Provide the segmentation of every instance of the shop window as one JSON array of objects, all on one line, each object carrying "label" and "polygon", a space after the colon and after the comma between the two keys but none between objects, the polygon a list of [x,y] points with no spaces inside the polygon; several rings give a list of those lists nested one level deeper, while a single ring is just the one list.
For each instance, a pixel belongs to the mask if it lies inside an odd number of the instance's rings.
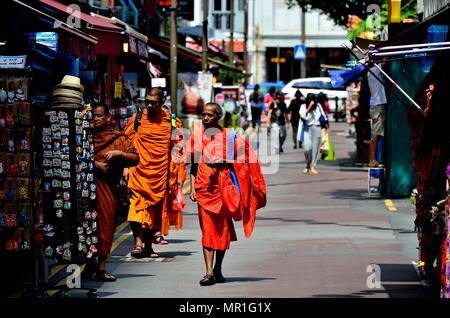
[{"label": "shop window", "polygon": [[214,0],[214,6],[213,10],[216,11],[221,11],[222,9],[222,0]]},{"label": "shop window", "polygon": [[213,13],[213,17],[214,25],[215,29],[222,29],[222,14],[220,13]]}]

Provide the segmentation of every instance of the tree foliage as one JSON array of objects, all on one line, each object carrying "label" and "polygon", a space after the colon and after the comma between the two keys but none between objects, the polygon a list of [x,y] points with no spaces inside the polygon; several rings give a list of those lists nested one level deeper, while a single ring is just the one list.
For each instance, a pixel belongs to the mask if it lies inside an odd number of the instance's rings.
[{"label": "tree foliage", "polygon": [[367,12],[368,7],[372,4],[376,4],[381,7],[384,1],[382,0],[349,0],[341,1],[319,0],[286,0],[286,5],[290,8],[298,4],[302,9],[309,10],[317,9],[321,11],[325,14],[329,16],[337,25],[346,26],[348,18],[348,15],[356,15],[364,19],[372,12]]},{"label": "tree foliage", "polygon": [[[387,22],[388,0],[346,0],[342,1],[320,0],[285,0],[288,7],[290,8],[297,5],[308,11],[310,10],[317,9],[330,17],[337,25],[346,26],[349,15],[356,15],[365,21],[369,15],[373,13],[370,6],[374,4],[380,6],[381,12],[381,24],[385,25]],[[410,18],[417,21],[416,5],[418,1],[409,1],[402,1],[402,18]]]}]

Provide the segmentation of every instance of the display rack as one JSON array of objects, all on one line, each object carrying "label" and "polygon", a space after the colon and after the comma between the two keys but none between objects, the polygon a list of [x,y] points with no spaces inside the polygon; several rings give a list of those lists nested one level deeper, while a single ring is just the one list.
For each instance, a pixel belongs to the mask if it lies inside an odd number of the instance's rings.
[{"label": "display rack", "polygon": [[[92,132],[93,124],[93,118],[92,111],[80,104],[79,108],[50,107],[45,113],[42,131],[42,179],[43,203],[47,208],[44,214],[44,253],[46,257],[56,260],[59,264],[76,264],[80,265],[88,261],[95,256],[97,252],[96,245],[98,241],[96,234],[97,226],[95,206],[96,194],[96,186],[94,178],[94,148]],[[96,290],[92,288],[78,287],[74,289],[88,290],[88,297],[96,297]],[[71,288],[64,286],[56,288],[63,297]]]},{"label": "display rack", "polygon": [[37,118],[39,114],[35,112],[31,104],[29,91],[30,75],[30,68],[22,69],[2,69],[0,80],[0,266],[1,296],[5,297],[12,292],[38,285],[38,278],[37,249],[38,245],[36,228],[39,222],[39,212],[42,208],[39,187],[39,179],[36,175],[37,168],[36,163],[37,157],[35,139],[36,128],[38,124]]}]

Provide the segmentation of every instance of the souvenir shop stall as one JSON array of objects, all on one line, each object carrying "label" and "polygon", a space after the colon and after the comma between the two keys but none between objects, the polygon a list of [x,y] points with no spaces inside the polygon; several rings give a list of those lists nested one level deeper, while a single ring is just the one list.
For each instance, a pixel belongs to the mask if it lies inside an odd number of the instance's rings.
[{"label": "souvenir shop stall", "polygon": [[[388,174],[387,193],[403,193],[408,188],[411,192],[411,182],[415,188],[412,195],[412,201],[415,207],[416,218],[414,223],[418,238],[418,269],[422,279],[431,281],[443,297],[450,297],[450,264],[448,264],[448,191],[447,172],[450,156],[450,137],[448,129],[448,119],[450,115],[448,104],[450,97],[450,83],[448,75],[450,71],[450,39],[449,35],[450,7],[439,14],[400,34],[390,40],[390,46],[380,47],[368,53],[375,61],[392,58],[394,62],[389,63],[389,74],[398,80],[397,84],[413,97],[408,102],[410,107],[403,107],[397,98],[389,98],[388,123],[387,128],[390,133],[387,137],[387,154]],[[394,179],[398,173],[403,178],[407,177],[408,171],[403,166],[413,169],[414,179],[402,185],[401,178]],[[405,79],[405,74],[415,74]],[[406,136],[405,131],[410,132]]]},{"label": "souvenir shop stall", "polygon": [[47,257],[56,259],[61,262],[82,262],[93,257],[96,252],[96,244],[98,240],[96,234],[97,227],[95,206],[96,192],[96,187],[94,179],[94,145],[91,131],[93,127],[93,115],[91,110],[82,104],[83,88],[78,78],[73,76],[65,76],[60,84],[54,89],[51,103],[45,112],[42,134],[42,184],[44,212],[44,224],[45,241],[44,252]]},{"label": "souvenir shop stall", "polygon": [[36,176],[36,145],[33,141],[36,133],[36,125],[39,114],[35,113],[30,105],[29,92],[30,72],[29,68],[25,68],[26,56],[5,57],[0,55],[0,170],[0,297],[5,296],[6,290],[17,284],[31,284],[34,274],[33,261],[35,256],[34,251],[34,231],[33,227],[38,217],[37,211],[41,205],[39,190],[39,180]]},{"label": "souvenir shop stall", "polygon": [[[89,160],[93,156],[90,135],[91,116],[88,111],[82,112],[83,90],[78,77],[74,79],[64,77],[65,74],[79,75],[80,59],[93,61],[93,47],[99,40],[78,30],[68,31],[61,28],[50,29],[56,21],[62,22],[29,6],[7,2],[0,16],[5,22],[6,29],[0,32],[0,40],[5,43],[0,48],[0,297],[35,295],[45,290],[48,273],[54,265],[64,263],[80,263],[95,253],[95,212],[90,208],[95,200],[95,186],[93,182],[92,165]],[[79,145],[82,154],[76,153]]]}]

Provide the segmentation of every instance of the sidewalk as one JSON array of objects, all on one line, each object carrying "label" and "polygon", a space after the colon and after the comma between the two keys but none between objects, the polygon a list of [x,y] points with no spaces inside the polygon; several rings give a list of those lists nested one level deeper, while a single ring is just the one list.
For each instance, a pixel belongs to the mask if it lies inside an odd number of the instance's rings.
[{"label": "sidewalk", "polygon": [[[129,255],[134,243],[128,225],[116,237],[123,241],[113,253],[107,268],[118,278],[116,283],[85,282],[86,286],[98,288],[98,297],[200,298],[223,297],[255,297],[259,298],[302,297],[433,297],[431,290],[420,282],[412,262],[417,260],[417,239],[414,230],[414,213],[410,211],[407,199],[392,202],[397,211],[389,212],[384,199],[367,199],[367,171],[351,165],[351,154],[355,150],[354,139],[344,137],[345,124],[332,122],[333,137],[338,161],[334,163],[320,163],[318,176],[303,175],[304,159],[303,150],[294,150],[291,137],[285,142],[285,153],[281,155],[281,165],[278,173],[266,176],[268,195],[267,207],[259,211],[253,236],[248,240],[244,237],[241,223],[236,224],[238,239],[224,257],[223,271],[228,283],[202,288],[198,282],[204,274],[201,235],[198,222],[196,206],[189,200],[184,217],[184,228],[177,233],[174,229],[167,238],[171,244],[164,246],[155,246],[155,250],[161,254],[162,258],[134,260]],[[369,275],[367,269],[369,264],[378,264],[381,271],[381,288],[370,289],[367,283]]]}]

